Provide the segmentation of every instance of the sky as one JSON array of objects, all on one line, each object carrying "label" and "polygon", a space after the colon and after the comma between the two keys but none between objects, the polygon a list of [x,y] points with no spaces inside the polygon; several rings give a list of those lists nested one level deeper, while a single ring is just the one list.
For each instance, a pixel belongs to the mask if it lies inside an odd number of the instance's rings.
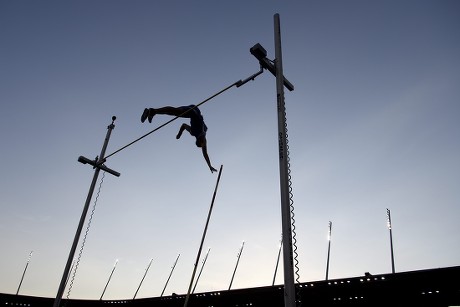
[{"label": "sky", "polygon": [[[324,280],[327,262],[328,224],[332,222],[329,279],[392,273],[387,207],[391,212],[395,270],[400,272],[460,265],[460,189],[460,2],[451,0],[409,0],[367,1],[363,0],[251,1],[106,0],[92,1],[0,1],[0,139],[1,143],[0,184],[0,293],[16,293],[25,270],[19,294],[55,298],[95,170],[76,161],[80,155],[92,159],[99,155],[112,116],[117,116],[106,154],[112,153],[172,118],[158,114],[151,124],[139,122],[143,108],[197,104],[230,85],[259,71],[259,64],[248,50],[258,42],[267,50],[267,58],[274,60],[274,14],[280,13],[284,75],[296,88],[285,92],[285,97],[299,277],[300,282]],[[122,174],[119,178],[106,173],[99,192],[101,172],[77,249],[78,268],[63,298],[99,299],[117,259],[117,265],[103,298],[113,300],[133,298],[151,258],[152,262],[136,298],[160,296],[176,259],[180,255],[164,295],[187,293],[218,175],[210,172],[191,136],[174,137],[184,120],[178,119],[108,158],[106,166]],[[267,286],[272,284],[282,231],[275,76],[267,71],[240,88],[233,87],[199,107],[208,128],[208,151],[213,165],[222,173],[199,264],[200,269],[206,250],[211,249],[195,292],[226,290],[230,284],[240,248],[245,241],[231,289]],[[94,212],[83,250],[78,257],[90,214]],[[275,284],[283,284],[283,268],[281,262]]]}]

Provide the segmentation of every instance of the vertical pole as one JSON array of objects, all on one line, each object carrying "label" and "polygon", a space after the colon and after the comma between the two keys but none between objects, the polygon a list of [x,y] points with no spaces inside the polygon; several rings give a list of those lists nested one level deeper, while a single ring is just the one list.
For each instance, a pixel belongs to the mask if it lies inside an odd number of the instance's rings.
[{"label": "vertical pole", "polygon": [[144,274],[136,291],[134,295],[133,300],[135,299],[140,288],[147,274],[153,260],[153,258],[151,258],[149,263]]},{"label": "vertical pole", "polygon": [[233,272],[232,276],[228,290],[230,290],[233,282],[234,278],[239,262],[244,246],[244,243],[246,242],[243,241],[242,245],[239,251],[237,256],[237,260],[234,271]]},{"label": "vertical pole", "polygon": [[281,253],[282,245],[283,245],[282,242],[283,242],[281,237],[280,243],[277,259],[275,269],[272,285],[272,286],[274,285],[277,273],[277,271],[279,263]]},{"label": "vertical pole", "polygon": [[102,300],[103,296],[104,295],[108,285],[116,268],[118,262],[118,258],[115,262],[114,266],[110,274],[107,282],[105,286],[101,295],[100,300]]},{"label": "vertical pole", "polygon": [[198,275],[193,289],[192,292],[193,294],[195,291],[195,289],[198,283],[198,281],[202,273],[203,269],[208,257],[210,250],[210,248],[208,248],[208,250],[203,261],[203,262],[202,266]]},{"label": "vertical pole", "polygon": [[20,289],[26,272],[30,261],[33,253],[33,251],[31,251],[29,255],[28,260],[27,259],[26,265],[23,272],[19,285],[17,290],[16,295],[18,295]]},{"label": "vertical pole", "polygon": [[203,245],[206,235],[214,203],[217,191],[218,186],[220,181],[223,165],[221,165],[218,176],[212,199],[206,222],[205,229],[204,229],[200,245],[197,255],[191,279],[186,297],[184,304],[184,307],[187,307],[190,296],[191,290],[196,272]]},{"label": "vertical pole", "polygon": [[326,276],[326,280],[328,280],[329,265],[330,257],[331,238],[332,224],[332,223],[333,222],[329,221],[328,239],[328,248],[327,259]]},{"label": "vertical pole", "polygon": [[388,209],[387,209],[387,225],[389,230],[390,236],[390,241],[391,255],[392,273],[395,273],[394,254],[393,249],[392,229],[391,220],[390,210]]},{"label": "vertical pole", "polygon": [[[100,168],[96,166],[93,177],[86,200],[82,213],[73,242],[64,271],[60,284],[59,289],[54,302],[53,307],[59,307],[66,284],[71,265],[73,261],[76,250],[79,240],[89,207],[96,183],[100,172]],[[114,122],[116,118],[114,115],[112,118],[112,123],[108,126],[105,140],[99,156],[99,161],[103,161],[105,153],[110,137],[111,133],[115,126]]]},{"label": "vertical pole", "polygon": [[284,88],[284,80],[282,64],[281,35],[279,14],[274,14],[275,47],[276,83],[277,93],[278,129],[279,155],[280,179],[281,205],[282,220],[283,248],[284,280],[284,297],[285,307],[295,307],[295,302],[294,267],[293,258],[291,219],[289,191],[288,164],[287,150],[286,131],[285,109]]},{"label": "vertical pole", "polygon": [[172,267],[171,271],[167,280],[164,287],[162,292],[160,296],[162,297],[168,284],[173,272],[176,265],[180,256],[180,255],[179,253]]},{"label": "vertical pole", "polygon": [[[67,285],[68,281],[70,277],[70,274],[68,274],[64,287],[64,289]],[[73,270],[74,266],[74,262],[73,260],[71,267],[69,271],[70,272]]]}]

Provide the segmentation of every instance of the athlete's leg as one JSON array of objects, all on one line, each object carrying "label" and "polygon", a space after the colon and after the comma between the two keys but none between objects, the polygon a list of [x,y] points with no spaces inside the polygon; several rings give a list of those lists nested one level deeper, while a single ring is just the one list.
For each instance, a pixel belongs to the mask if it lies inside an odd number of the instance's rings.
[{"label": "athlete's leg", "polygon": [[176,137],[176,139],[179,139],[181,136],[184,130],[186,130],[190,133],[191,132],[191,128],[190,126],[186,124],[182,124]]}]

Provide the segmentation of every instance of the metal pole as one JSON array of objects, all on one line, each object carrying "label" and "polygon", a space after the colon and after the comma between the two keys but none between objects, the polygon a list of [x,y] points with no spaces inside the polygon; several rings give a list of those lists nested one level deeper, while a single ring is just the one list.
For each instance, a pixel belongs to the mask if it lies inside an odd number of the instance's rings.
[{"label": "metal pole", "polygon": [[392,231],[391,218],[390,211],[389,209],[385,209],[387,210],[387,225],[389,230],[390,236],[390,241],[391,255],[392,273],[395,273],[395,268],[394,257],[393,246]]},{"label": "metal pole", "polygon": [[33,253],[33,251],[31,251],[29,255],[28,260],[27,259],[26,265],[21,278],[16,294],[17,296],[19,292],[21,286],[26,272],[30,261]]},{"label": "metal pole", "polygon": [[275,282],[277,271],[279,263],[282,247],[283,243],[282,245],[282,239],[281,237],[280,243],[277,259],[275,269],[272,285],[273,286]]},{"label": "metal pole", "polygon": [[153,258],[151,258],[149,263],[144,274],[136,291],[134,295],[133,300],[135,299],[140,288],[145,278],[150,267],[153,260]]},{"label": "metal pole", "polygon": [[291,217],[290,207],[289,188],[288,160],[287,153],[286,128],[285,109],[284,88],[283,84],[284,80],[282,62],[281,35],[279,14],[274,14],[275,50],[276,79],[277,97],[278,125],[279,158],[280,176],[281,203],[283,244],[284,283],[284,297],[285,307],[295,307],[294,265],[293,260]]},{"label": "metal pole", "polygon": [[[101,170],[104,159],[105,152],[110,138],[111,133],[115,126],[114,122],[116,118],[114,115],[112,118],[112,122],[107,128],[107,132],[105,140],[98,159],[96,157],[94,175],[91,183],[84,207],[82,213],[73,242],[64,271],[60,284],[59,289],[54,302],[53,307],[59,307],[66,284],[71,265],[73,261],[75,253],[82,230],[84,224],[91,200],[98,177],[100,170]],[[102,160],[101,164],[97,163]]]},{"label": "metal pole", "polygon": [[110,274],[107,282],[101,295],[100,300],[102,300],[104,294],[110,281],[115,270],[118,262],[118,258],[115,262],[114,266]]},{"label": "metal pole", "polygon": [[230,290],[233,282],[234,278],[239,262],[244,246],[244,243],[246,242],[243,241],[242,245],[239,251],[237,256],[237,260],[230,283],[228,290]]},{"label": "metal pole", "polygon": [[192,294],[195,292],[196,287],[198,283],[198,281],[202,273],[203,269],[208,257],[210,250],[210,248],[208,248],[208,250],[203,261],[202,266],[195,282],[194,289],[193,287]]},{"label": "metal pole", "polygon": [[169,281],[171,277],[175,267],[177,263],[180,256],[180,255],[179,253],[174,263],[168,278],[162,292],[160,296],[162,297],[164,293]]},{"label": "metal pole", "polygon": [[191,290],[193,284],[194,278],[198,264],[200,258],[201,252],[206,235],[214,203],[217,191],[218,186],[220,181],[223,165],[221,165],[218,176],[211,203],[204,231],[202,237],[199,249],[194,266],[194,267],[191,279],[186,297],[184,305],[184,307],[187,307],[190,296]]},{"label": "metal pole", "polygon": [[330,257],[331,238],[332,224],[332,223],[333,222],[329,221],[328,242],[328,248],[327,259],[326,276],[326,280],[328,280],[329,265]]}]

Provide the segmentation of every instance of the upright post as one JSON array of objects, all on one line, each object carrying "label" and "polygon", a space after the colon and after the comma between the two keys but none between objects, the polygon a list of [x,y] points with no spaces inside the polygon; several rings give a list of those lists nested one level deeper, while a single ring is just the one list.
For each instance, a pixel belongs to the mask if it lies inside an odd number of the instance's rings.
[{"label": "upright post", "polygon": [[202,266],[195,282],[194,289],[193,287],[192,293],[194,293],[200,277],[204,268],[204,266],[207,260],[210,250],[210,248],[208,248],[208,250],[205,256],[203,261]]},{"label": "upright post", "polygon": [[220,167],[218,176],[211,203],[207,218],[206,224],[203,233],[199,249],[197,255],[191,279],[186,297],[184,304],[184,307],[187,307],[190,296],[191,291],[198,264],[200,258],[203,245],[206,235],[211,215],[217,191],[220,180],[223,167],[223,165],[220,166]]},{"label": "upright post", "polygon": [[390,241],[391,255],[392,273],[395,273],[394,255],[393,248],[392,231],[391,218],[390,211],[387,207],[387,225],[389,230],[390,236]]},{"label": "upright post", "polygon": [[274,275],[273,277],[272,286],[274,285],[277,273],[278,266],[282,248],[282,239],[281,237],[279,249],[278,253],[277,258],[275,269]]},{"label": "upright post", "polygon": [[171,271],[167,280],[164,287],[162,292],[160,296],[162,297],[168,284],[173,272],[176,265],[180,256],[180,255],[179,253],[172,267]]},{"label": "upright post", "polygon": [[233,282],[234,278],[241,256],[244,246],[244,243],[246,242],[243,241],[242,245],[239,251],[237,256],[237,260],[234,271],[233,272],[232,276],[228,290],[230,290]]},{"label": "upright post", "polygon": [[328,280],[329,265],[330,257],[331,238],[332,224],[332,223],[333,222],[329,221],[328,239],[328,248],[327,259],[326,274],[326,278],[324,279]]},{"label": "upright post", "polygon": [[151,258],[149,263],[144,274],[136,291],[134,295],[133,300],[135,299],[140,288],[147,274],[153,260],[153,258]]},{"label": "upright post", "polygon": [[18,295],[20,289],[26,272],[30,261],[33,253],[33,251],[31,251],[29,255],[28,260],[27,259],[26,265],[23,272],[19,285],[17,290],[16,295]]},{"label": "upright post", "polygon": [[282,219],[283,249],[284,279],[284,297],[285,307],[295,307],[294,263],[293,256],[291,218],[289,188],[289,182],[286,131],[285,107],[284,90],[284,79],[282,61],[281,35],[279,14],[274,14],[274,21],[275,43],[275,56],[277,99],[278,123],[279,160],[280,174],[281,207]]},{"label": "upright post", "polygon": [[54,302],[53,307],[59,307],[62,297],[67,281],[68,276],[82,230],[84,224],[91,200],[98,177],[101,169],[110,173],[116,176],[120,175],[119,173],[112,170],[103,165],[105,161],[104,157],[105,153],[110,137],[111,133],[115,126],[113,122],[117,119],[114,115],[112,118],[112,122],[107,128],[107,132],[104,143],[101,150],[99,157],[92,161],[84,157],[80,156],[78,160],[82,163],[86,164],[87,163],[91,164],[95,169],[93,177],[86,200],[82,213],[68,258],[64,271],[60,284],[56,298]]},{"label": "upright post", "polygon": [[108,285],[116,268],[118,261],[118,259],[117,259],[110,274],[107,282],[105,286],[101,295],[100,300],[102,300],[103,296],[104,295]]}]

